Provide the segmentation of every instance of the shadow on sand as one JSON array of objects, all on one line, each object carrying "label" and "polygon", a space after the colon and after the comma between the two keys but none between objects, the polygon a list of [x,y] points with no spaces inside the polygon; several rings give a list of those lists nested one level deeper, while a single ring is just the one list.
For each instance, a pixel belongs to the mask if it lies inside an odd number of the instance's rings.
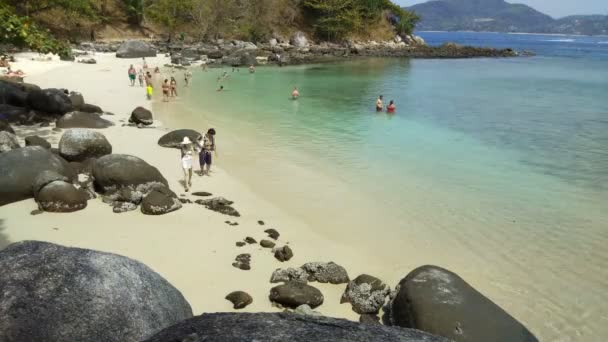
[{"label": "shadow on sand", "polygon": [[4,248],[10,244],[10,242],[7,237],[3,232],[5,229],[4,220],[2,219],[0,219],[0,250],[4,249]]}]

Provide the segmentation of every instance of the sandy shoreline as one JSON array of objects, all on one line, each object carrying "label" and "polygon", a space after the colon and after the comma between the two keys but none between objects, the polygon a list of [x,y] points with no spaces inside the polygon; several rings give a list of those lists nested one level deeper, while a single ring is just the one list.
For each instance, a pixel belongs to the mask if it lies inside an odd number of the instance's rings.
[{"label": "sandy shoreline", "polygon": [[[307,225],[262,199],[240,182],[221,170],[221,157],[211,177],[194,177],[193,191],[205,191],[233,200],[243,217],[236,219],[213,212],[195,204],[185,205],[183,209],[163,216],[144,216],[139,210],[123,214],[114,214],[110,206],[97,199],[89,201],[87,209],[75,213],[30,215],[31,211],[37,208],[35,201],[31,199],[0,207],[0,245],[25,240],[40,240],[116,253],[141,261],[162,275],[182,292],[196,313],[233,311],[231,304],[223,298],[232,291],[242,290],[251,294],[255,301],[244,312],[281,311],[272,306],[268,299],[269,289],[275,285],[269,282],[271,273],[277,268],[296,267],[311,261],[333,261],[344,266],[352,278],[366,272],[365,267],[374,257],[353,250],[337,241],[331,241],[319,236]],[[130,63],[140,63],[140,60],[117,59],[112,55],[96,55],[98,64],[93,65],[54,61],[49,62],[21,61],[14,64],[14,69],[22,69],[29,74],[25,81],[45,87],[58,87],[81,92],[87,102],[101,106],[104,110],[116,114],[105,118],[115,122],[116,126],[101,130],[113,146],[113,153],[130,154],[137,156],[158,168],[178,195],[185,194],[179,182],[182,174],[177,150],[163,149],[157,145],[157,139],[169,130],[156,121],[155,128],[140,129],[122,126],[136,106],[152,107],[146,99],[143,88],[128,86],[126,71]],[[259,241],[267,236],[263,231],[268,228],[276,228],[281,234],[277,246],[289,243],[296,255],[287,263],[279,263],[269,250],[257,245],[250,245],[240,248],[234,245],[249,235]],[[356,320],[359,316],[352,311],[349,304],[338,304],[346,285],[331,285],[315,284],[325,294],[325,303],[317,309],[325,315]],[[53,127],[41,128],[35,127],[16,127],[21,141],[27,135],[36,134],[46,138],[56,147],[62,133],[52,132]],[[252,271],[243,271],[230,266],[236,256],[242,253],[252,253]],[[163,65],[168,61],[166,57],[148,58],[149,66]],[[226,220],[237,221],[240,225],[233,227],[225,224]],[[265,220],[266,226],[259,226],[257,220]],[[182,127],[203,130],[207,127]]]}]

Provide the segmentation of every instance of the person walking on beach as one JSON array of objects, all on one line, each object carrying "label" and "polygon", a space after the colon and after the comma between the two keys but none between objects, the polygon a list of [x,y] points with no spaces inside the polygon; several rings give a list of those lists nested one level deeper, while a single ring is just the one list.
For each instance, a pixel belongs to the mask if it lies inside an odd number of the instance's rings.
[{"label": "person walking on beach", "polygon": [[379,95],[379,96],[376,102],[376,111],[378,112],[382,112],[384,107],[383,104],[383,95]]},{"label": "person walking on beach", "polygon": [[128,74],[131,84],[131,86],[134,86],[135,84],[136,77],[137,73],[136,70],[133,65],[130,65],[130,67],[128,70]]},{"label": "person walking on beach", "polygon": [[198,143],[200,150],[199,154],[200,174],[202,176],[206,174],[208,177],[211,167],[213,158],[212,154],[215,154],[217,157],[217,151],[215,142],[215,138],[216,132],[214,128],[210,128],[206,134],[199,138]]},{"label": "person walking on beach", "polygon": [[174,77],[171,77],[170,88],[170,96],[173,97],[177,97],[177,83]]},{"label": "person walking on beach", "polygon": [[168,79],[165,79],[162,85],[163,100],[164,102],[168,102],[169,101],[170,91],[171,86]]},{"label": "person walking on beach", "polygon": [[145,57],[142,57],[142,61],[143,69],[148,69],[148,65],[146,60]]},{"label": "person walking on beach", "polygon": [[138,78],[140,86],[140,87],[144,87],[144,78],[145,78],[143,69],[140,69],[138,73]]},{"label": "person walking on beach", "polygon": [[294,87],[294,90],[292,92],[292,99],[295,100],[299,98],[299,92],[297,87]]},{"label": "person walking on beach", "polygon": [[147,98],[148,100],[152,100],[153,92],[153,87],[151,83],[146,86],[146,92]]},{"label": "person walking on beach", "polygon": [[193,143],[188,137],[184,137],[181,146],[181,163],[184,174],[184,184],[185,190],[187,193],[192,186],[192,176],[193,172],[192,167],[192,162],[194,150]]},{"label": "person walking on beach", "polygon": [[151,87],[152,83],[152,76],[150,72],[148,72],[150,71],[146,72],[145,77],[145,82],[146,86],[150,85]]},{"label": "person walking on beach", "polygon": [[390,102],[386,109],[387,111],[387,113],[395,113],[396,107],[395,103],[394,105],[394,100],[390,100]]}]

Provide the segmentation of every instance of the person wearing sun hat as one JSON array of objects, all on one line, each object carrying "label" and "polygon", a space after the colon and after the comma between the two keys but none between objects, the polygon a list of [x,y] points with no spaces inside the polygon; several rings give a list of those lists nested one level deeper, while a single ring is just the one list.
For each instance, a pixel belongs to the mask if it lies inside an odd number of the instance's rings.
[{"label": "person wearing sun hat", "polygon": [[185,191],[188,192],[192,185],[192,176],[193,172],[192,167],[192,163],[194,151],[193,143],[188,137],[184,137],[181,143],[181,162],[184,173],[184,181]]}]

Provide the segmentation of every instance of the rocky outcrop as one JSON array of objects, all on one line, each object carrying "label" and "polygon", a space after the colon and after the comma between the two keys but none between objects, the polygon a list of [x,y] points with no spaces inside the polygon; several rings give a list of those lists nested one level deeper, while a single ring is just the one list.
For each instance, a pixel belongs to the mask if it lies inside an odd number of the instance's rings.
[{"label": "rocky outcrop", "polygon": [[305,264],[301,267],[308,275],[308,281],[312,282],[316,281],[322,283],[341,284],[349,282],[349,277],[345,268],[339,265],[332,262],[310,262]]},{"label": "rocky outcrop", "polygon": [[279,269],[275,270],[271,276],[270,282],[273,283],[285,282],[289,282],[293,281],[307,283],[309,276],[307,272],[301,268],[288,268],[286,269]]},{"label": "rocky outcrop", "polygon": [[303,32],[299,31],[295,32],[297,33],[294,33],[290,40],[290,42],[294,47],[299,48],[304,48],[309,46],[309,44],[308,40],[306,36]]},{"label": "rocky outcrop", "polygon": [[222,214],[235,217],[240,217],[240,213],[232,207],[233,202],[226,199],[222,197],[215,198],[203,200],[196,200],[195,203],[201,205],[210,210],[215,211]]},{"label": "rocky outcrop", "polygon": [[14,149],[20,148],[20,145],[18,140],[16,136],[12,133],[10,133],[6,131],[0,131],[0,153],[6,152],[10,151]]},{"label": "rocky outcrop", "polygon": [[149,44],[145,42],[136,40],[130,40],[122,43],[116,52],[116,57],[121,58],[133,58],[152,57],[156,57],[156,49]]},{"label": "rocky outcrop", "polygon": [[15,134],[15,132],[13,129],[10,125],[10,123],[4,120],[0,120],[0,132],[5,131],[10,133]]},{"label": "rocky outcrop", "polygon": [[398,285],[395,296],[390,303],[390,322],[394,325],[422,330],[458,341],[536,342],[537,338],[524,326],[514,318],[482,294],[477,291],[456,274],[440,267],[432,266],[422,266],[409,273]]},{"label": "rocky outcrop", "polygon": [[27,96],[27,92],[21,89],[19,89],[15,82],[0,80],[0,103],[20,107],[25,107],[27,103],[26,100]]},{"label": "rocky outcrop", "polygon": [[225,298],[226,299],[232,303],[234,309],[242,309],[249,305],[253,302],[253,298],[247,293],[243,291],[236,291],[227,295]]},{"label": "rocky outcrop", "polygon": [[101,129],[110,127],[115,124],[110,121],[101,118],[99,114],[86,112],[77,111],[63,115],[56,123],[56,127],[61,128],[82,128]]},{"label": "rocky outcrop", "polygon": [[201,137],[202,137],[200,133],[196,131],[188,129],[179,129],[181,130],[176,130],[168,133],[163,136],[159,139],[158,143],[161,147],[174,148],[181,148],[181,142],[183,141],[184,137],[188,137],[192,142],[196,142]]},{"label": "rocky outcrop", "polygon": [[104,156],[96,160],[93,166],[93,176],[95,180],[95,186],[96,190],[103,194],[117,191],[126,188],[138,193],[141,198],[156,186],[161,185],[168,186],[167,181],[157,169],[138,157],[127,155],[113,154]]},{"label": "rocky outcrop", "polygon": [[38,146],[42,147],[46,149],[50,149],[51,145],[48,141],[41,137],[35,135],[33,136],[28,136],[24,138],[25,144],[27,146]]},{"label": "rocky outcrop", "polygon": [[128,122],[136,124],[141,124],[147,126],[152,125],[153,123],[153,118],[152,113],[148,110],[142,107],[138,107],[133,110],[133,111]]},{"label": "rocky outcrop", "polygon": [[70,101],[71,99],[72,106],[74,110],[80,110],[85,103],[83,95],[81,93],[72,91],[69,95]]},{"label": "rocky outcrop", "polygon": [[37,176],[45,170],[53,171],[65,177],[69,180],[73,180],[75,176],[73,171],[65,160],[46,149],[38,146],[32,147],[25,147],[2,153],[0,153],[0,181],[0,205],[7,204],[33,197],[33,191],[32,186]]},{"label": "rocky outcrop", "polygon": [[348,283],[347,287],[341,299],[341,303],[351,303],[353,310],[354,311],[360,314],[377,314],[382,306],[383,306],[390,291],[389,287],[380,280],[379,279],[369,275],[363,274]]},{"label": "rocky outcrop", "polygon": [[88,197],[85,192],[75,188],[72,184],[61,180],[57,180],[47,184],[40,189],[35,198],[41,210],[49,212],[65,213],[77,211],[86,208]]},{"label": "rocky outcrop", "polygon": [[167,187],[159,185],[153,188],[143,199],[141,203],[141,212],[147,215],[162,215],[181,209],[182,205],[176,194]]},{"label": "rocky outcrop", "polygon": [[295,281],[293,281],[271,288],[269,297],[270,301],[279,304],[284,307],[295,309],[301,305],[307,304],[313,309],[321,305],[324,300],[323,294],[316,288],[306,284],[306,283]]},{"label": "rocky outcrop", "polygon": [[96,131],[85,129],[80,129],[70,129],[63,133],[58,146],[60,155],[65,159],[72,162],[82,162],[91,158],[98,158],[112,153],[112,147],[104,135]]},{"label": "rocky outcrop", "polygon": [[0,252],[0,328],[0,341],[45,341],[52,342],[75,341],[104,341],[108,342],[141,341],[157,332],[192,316],[192,310],[180,292],[154,271],[141,263],[123,256],[84,249],[66,247],[44,242],[26,241],[10,245]]},{"label": "rocky outcrop", "polygon": [[34,90],[28,93],[26,101],[29,108],[46,113],[58,115],[62,115],[73,110],[72,102],[62,89],[43,89],[41,90]]},{"label": "rocky outcrop", "polygon": [[169,341],[192,342],[214,341],[241,342],[261,341],[268,342],[307,342],[316,341],[323,342],[327,341],[336,342],[448,342],[447,339],[411,329],[404,329],[379,325],[370,325],[362,326],[357,323],[341,319],[307,316],[288,313],[217,313],[213,314],[204,314],[179,323],[160,332],[144,342],[165,342]]}]

